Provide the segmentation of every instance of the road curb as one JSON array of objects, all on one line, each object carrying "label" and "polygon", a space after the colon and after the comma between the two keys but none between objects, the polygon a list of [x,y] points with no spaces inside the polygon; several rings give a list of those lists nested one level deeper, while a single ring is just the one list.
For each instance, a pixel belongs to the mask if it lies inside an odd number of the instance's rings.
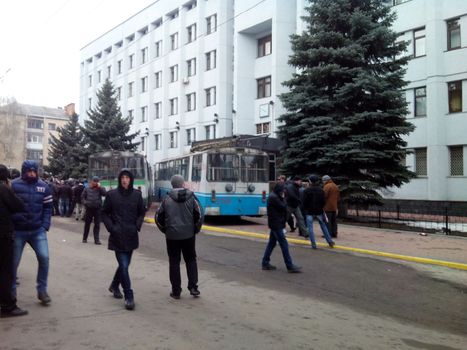
[{"label": "road curb", "polygon": [[[353,252],[361,254],[370,255],[405,261],[431,265],[447,267],[449,268],[467,271],[467,264],[446,261],[433,259],[410,256],[383,252],[372,250],[335,245],[332,249]],[[265,240],[269,238],[269,234],[257,233],[211,226],[203,225],[202,229],[207,231],[223,233],[247,237],[265,239]],[[293,238],[287,237],[288,242],[305,246],[310,246],[310,241],[303,239]],[[145,221],[149,223],[155,223],[154,219],[149,218],[145,218]],[[317,245],[321,247],[328,247],[328,245],[323,243],[318,242]]]}]

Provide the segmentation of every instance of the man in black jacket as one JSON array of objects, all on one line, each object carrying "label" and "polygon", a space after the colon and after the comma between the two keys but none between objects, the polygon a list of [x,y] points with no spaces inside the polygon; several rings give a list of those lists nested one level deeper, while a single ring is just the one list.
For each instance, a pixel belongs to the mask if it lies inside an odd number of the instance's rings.
[{"label": "man in black jacket", "polygon": [[128,310],[133,310],[135,306],[134,299],[134,295],[129,274],[129,266],[131,261],[133,250],[137,249],[139,245],[139,239],[138,234],[144,221],[145,209],[141,192],[133,188],[134,176],[129,170],[123,168],[118,177],[118,188],[109,191],[106,197],[102,211],[102,218],[106,228],[110,234],[108,244],[108,249],[115,251],[116,258],[118,262],[118,266],[111,284],[109,290],[115,298],[120,299],[123,297],[118,286],[121,284],[123,288],[125,299],[125,308]]},{"label": "man in black jacket", "polygon": [[287,215],[287,209],[284,197],[284,185],[279,183],[275,185],[273,192],[269,195],[267,203],[268,227],[271,229],[268,243],[262,260],[262,270],[276,270],[276,267],[270,264],[270,258],[273,250],[278,242],[282,251],[283,258],[288,272],[295,273],[300,272],[301,267],[294,265],[289,252],[288,243],[284,234]]},{"label": "man in black jacket", "polygon": [[301,212],[300,208],[302,204],[300,199],[300,195],[299,191],[301,186],[302,181],[300,177],[294,176],[291,181],[288,182],[286,186],[286,192],[287,214],[287,220],[289,223],[292,215],[292,213],[295,217],[297,222],[296,223],[299,229],[299,235],[304,237],[308,237],[308,234],[304,219]]},{"label": "man in black jacket", "polygon": [[170,179],[173,189],[165,198],[156,214],[155,219],[156,223],[159,228],[166,236],[166,241],[169,260],[169,275],[172,288],[171,297],[175,299],[179,299],[182,290],[181,285],[180,266],[181,256],[182,252],[186,265],[188,280],[188,289],[191,295],[195,297],[200,295],[198,288],[198,273],[196,257],[195,240],[195,234],[200,231],[203,221],[203,216],[201,207],[196,197],[193,192],[184,188],[184,178],[180,175],[175,175]]},{"label": "man in black jacket", "polygon": [[28,312],[19,308],[16,304],[16,299],[11,293],[13,282],[13,263],[14,241],[14,228],[12,220],[12,214],[24,210],[23,202],[15,195],[11,189],[8,178],[9,172],[5,165],[0,164],[0,309],[0,317],[10,317],[26,315]]},{"label": "man in black jacket", "polygon": [[92,221],[94,220],[94,226],[93,231],[95,244],[100,245],[101,243],[99,238],[100,226],[100,222],[102,203],[102,197],[106,195],[106,191],[105,188],[101,187],[99,183],[99,177],[94,176],[91,182],[88,187],[83,190],[81,198],[82,203],[85,207],[85,223],[82,243],[87,243],[87,239]]}]

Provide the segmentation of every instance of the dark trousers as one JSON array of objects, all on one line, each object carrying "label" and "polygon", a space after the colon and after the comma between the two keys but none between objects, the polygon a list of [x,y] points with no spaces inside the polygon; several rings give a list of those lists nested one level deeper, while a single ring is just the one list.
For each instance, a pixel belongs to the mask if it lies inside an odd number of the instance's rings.
[{"label": "dark trousers", "polygon": [[12,295],[13,275],[13,264],[14,241],[12,234],[8,236],[0,236],[0,307],[3,312],[7,312],[15,309],[16,305],[16,298]]},{"label": "dark trousers", "polygon": [[338,234],[337,225],[337,216],[335,211],[326,211],[326,215],[328,219],[328,223],[327,224],[329,232],[331,236],[331,237],[336,238]]},{"label": "dark trousers", "polygon": [[118,263],[118,267],[115,273],[112,283],[112,287],[118,288],[121,283],[124,292],[125,300],[134,300],[133,291],[131,288],[131,282],[129,274],[129,264],[130,266],[133,251],[128,251],[124,252],[116,251],[115,253]]},{"label": "dark trousers", "polygon": [[167,248],[169,259],[169,275],[173,293],[179,294],[181,291],[181,279],[180,270],[181,254],[182,252],[186,266],[188,281],[188,288],[197,288],[198,278],[198,272],[195,247],[195,235],[191,238],[182,240],[172,240],[166,239]]},{"label": "dark trousers", "polygon": [[87,240],[89,234],[90,226],[93,220],[94,220],[94,224],[93,231],[95,243],[99,241],[100,221],[100,215],[101,209],[99,208],[92,208],[86,207],[85,218],[85,224],[84,229],[83,240]]},{"label": "dark trousers", "polygon": [[58,197],[57,199],[53,199],[53,215],[60,215],[59,206],[59,202]]}]

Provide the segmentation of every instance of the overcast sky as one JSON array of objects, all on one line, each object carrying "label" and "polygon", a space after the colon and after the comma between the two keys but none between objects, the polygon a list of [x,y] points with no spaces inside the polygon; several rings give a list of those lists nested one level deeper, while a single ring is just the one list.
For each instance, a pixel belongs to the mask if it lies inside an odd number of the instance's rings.
[{"label": "overcast sky", "polygon": [[0,97],[14,97],[21,103],[52,107],[62,107],[72,102],[79,105],[79,89],[80,49],[88,43],[155,1],[156,0],[0,0]]}]

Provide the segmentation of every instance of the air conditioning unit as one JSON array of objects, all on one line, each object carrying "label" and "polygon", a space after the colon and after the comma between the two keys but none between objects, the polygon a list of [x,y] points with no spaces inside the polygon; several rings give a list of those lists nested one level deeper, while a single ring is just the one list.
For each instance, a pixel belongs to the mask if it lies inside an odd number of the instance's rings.
[{"label": "air conditioning unit", "polygon": [[184,82],[182,83],[186,85],[189,84],[189,79],[190,78],[187,77],[183,78],[182,82]]}]

